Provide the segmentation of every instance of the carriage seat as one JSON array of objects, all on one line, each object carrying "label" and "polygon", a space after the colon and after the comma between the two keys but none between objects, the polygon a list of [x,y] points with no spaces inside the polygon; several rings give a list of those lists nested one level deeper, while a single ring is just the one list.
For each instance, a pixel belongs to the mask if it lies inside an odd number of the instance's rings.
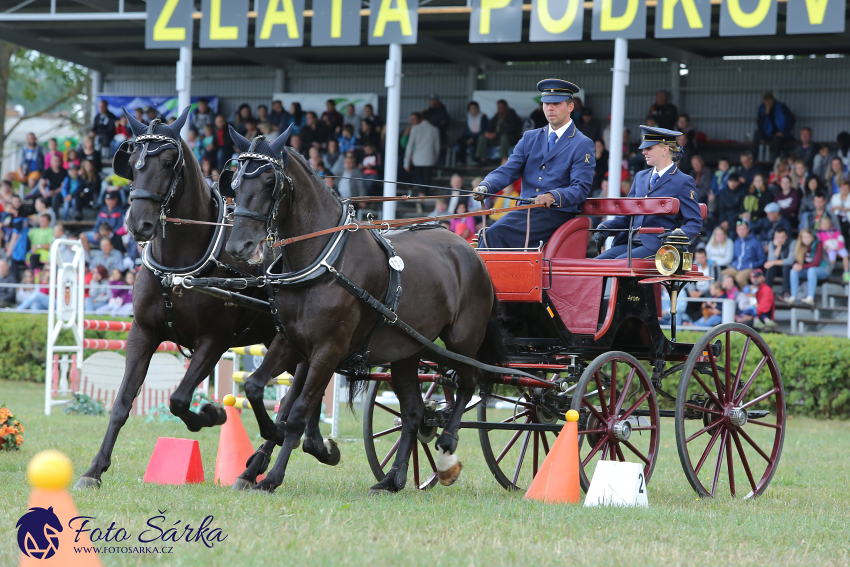
[{"label": "carriage seat", "polygon": [[587,244],[590,226],[590,219],[587,217],[576,217],[566,222],[557,229],[549,240],[544,249],[544,257],[549,259],[560,258],[582,259],[586,257]]}]

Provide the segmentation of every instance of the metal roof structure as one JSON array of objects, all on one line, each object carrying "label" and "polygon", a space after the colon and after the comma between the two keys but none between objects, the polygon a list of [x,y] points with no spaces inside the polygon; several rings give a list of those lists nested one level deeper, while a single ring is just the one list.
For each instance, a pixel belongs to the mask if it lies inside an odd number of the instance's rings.
[{"label": "metal roof structure", "polygon": [[[178,50],[145,50],[145,2],[141,0],[0,0],[0,38],[104,72],[116,66],[162,65],[178,60]],[[527,41],[531,3],[524,5],[523,41],[519,43],[469,44],[470,8],[456,0],[436,0],[419,5],[418,44],[404,46],[405,63],[433,63],[449,61],[480,68],[493,67],[509,61],[516,62],[611,59],[614,41],[590,41],[591,2],[585,2],[584,41],[552,43]],[[629,41],[629,57],[634,58],[665,58],[685,62],[724,56],[769,54],[802,55],[850,52],[850,25],[843,34],[785,35],[786,0],[778,0],[779,31],[775,36],[718,37],[720,11],[719,0],[712,0],[712,37],[654,40],[655,0],[645,0],[648,6],[646,39]],[[306,0],[305,46],[293,48],[197,49],[201,12],[195,12],[195,46],[193,58],[195,64],[256,65],[285,69],[301,64],[332,63],[383,63],[387,57],[387,46],[366,46],[365,32],[368,9],[361,9],[362,45],[343,48],[310,46],[311,0]],[[255,13],[249,11],[249,46],[253,44]]]}]

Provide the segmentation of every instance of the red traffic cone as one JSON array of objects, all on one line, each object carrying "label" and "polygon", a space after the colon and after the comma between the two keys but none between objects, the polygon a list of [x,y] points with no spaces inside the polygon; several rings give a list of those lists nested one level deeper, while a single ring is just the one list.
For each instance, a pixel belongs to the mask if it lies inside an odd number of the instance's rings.
[{"label": "red traffic cone", "polygon": [[27,472],[28,479],[34,487],[27,506],[28,511],[18,520],[18,539],[23,545],[19,567],[50,566],[73,567],[100,567],[101,564],[96,553],[77,553],[74,549],[92,545],[86,533],[80,533],[78,537],[75,531],[68,527],[68,521],[80,515],[67,489],[73,475],[73,464],[65,455],[56,451],[44,451],[39,453],[30,461]]},{"label": "red traffic cone", "polygon": [[[247,461],[255,451],[248,435],[242,423],[238,410],[234,407],[236,399],[233,395],[229,394],[223,397],[223,403],[227,418],[226,422],[221,426],[220,438],[216,463],[214,482],[223,486],[229,486],[233,485],[238,476],[245,470]],[[258,475],[257,480],[262,480],[266,475]]]},{"label": "red traffic cone", "polygon": [[566,415],[567,421],[541,466],[525,494],[525,498],[542,501],[548,503],[580,503],[579,466],[579,456],[577,430],[578,412],[574,410],[569,410]]},{"label": "red traffic cone", "polygon": [[143,479],[146,483],[169,484],[176,485],[204,483],[204,475],[198,441],[189,439],[171,438],[158,438]]}]

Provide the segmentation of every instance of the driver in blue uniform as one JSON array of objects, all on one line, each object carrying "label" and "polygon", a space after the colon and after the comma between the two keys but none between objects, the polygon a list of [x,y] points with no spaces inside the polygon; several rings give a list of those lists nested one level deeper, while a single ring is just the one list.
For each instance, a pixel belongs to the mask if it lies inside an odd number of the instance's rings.
[{"label": "driver in blue uniform", "polygon": [[[678,215],[635,215],[633,228],[646,227],[662,227],[669,232],[680,227],[692,243],[699,234],[703,223],[694,179],[677,168],[676,162],[682,157],[682,149],[675,140],[682,133],[661,128],[640,126],[644,138],[640,147],[647,163],[651,168],[636,173],[628,198],[654,197],[678,197],[680,208]],[[635,234],[632,238],[632,259],[652,258],[663,243],[665,234]],[[595,258],[599,259],[620,259],[628,257],[628,232],[617,232],[612,247]],[[629,216],[617,216],[598,224],[597,229],[624,229],[629,227]],[[596,232],[596,240],[608,238],[609,232]]]},{"label": "driver in blue uniform", "polygon": [[545,208],[530,209],[530,214],[525,210],[509,212],[488,228],[479,240],[478,248],[524,248],[528,229],[528,246],[536,248],[541,241],[546,242],[561,225],[575,216],[590,193],[595,165],[595,153],[594,142],[582,134],[570,118],[574,105],[572,97],[580,88],[574,84],[560,79],[546,79],[538,83],[537,88],[542,93],[541,100],[548,123],[546,127],[527,131],[516,145],[506,164],[488,174],[476,190],[475,199],[480,201],[501,191],[518,179],[522,179],[521,197],[543,204]]}]

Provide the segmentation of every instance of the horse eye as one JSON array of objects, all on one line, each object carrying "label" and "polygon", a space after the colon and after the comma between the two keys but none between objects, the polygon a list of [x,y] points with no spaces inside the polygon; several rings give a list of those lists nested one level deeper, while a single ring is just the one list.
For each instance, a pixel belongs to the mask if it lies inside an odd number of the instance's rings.
[{"label": "horse eye", "polygon": [[172,168],[173,163],[169,161],[165,161],[163,164],[163,168],[165,169],[169,169]]}]

